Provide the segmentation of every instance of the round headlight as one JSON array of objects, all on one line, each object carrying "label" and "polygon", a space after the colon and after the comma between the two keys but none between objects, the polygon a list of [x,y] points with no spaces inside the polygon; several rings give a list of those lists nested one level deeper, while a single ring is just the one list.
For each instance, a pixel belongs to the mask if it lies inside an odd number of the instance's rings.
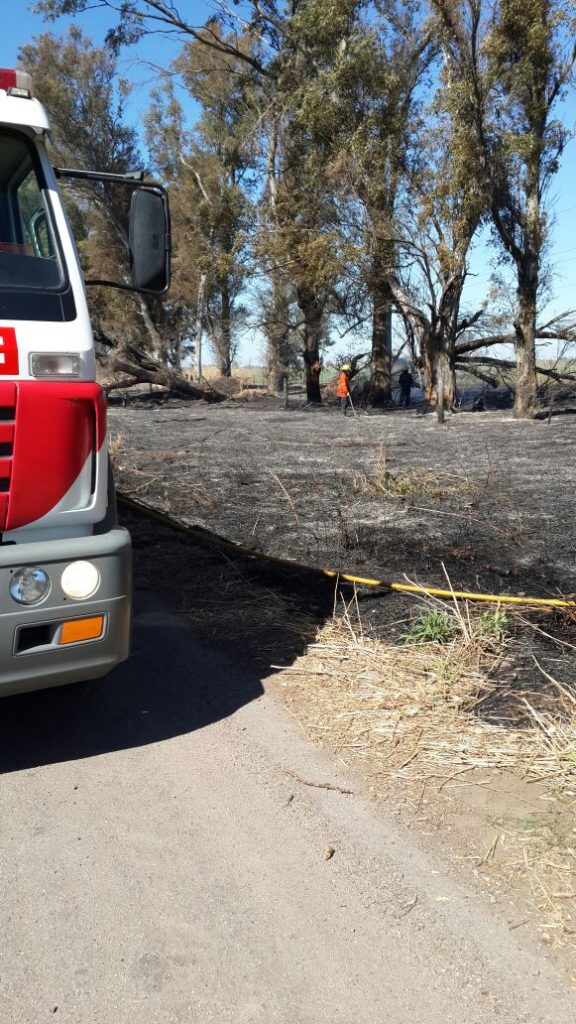
[{"label": "round headlight", "polygon": [[24,567],[15,571],[12,575],[9,588],[11,597],[20,604],[31,605],[38,603],[48,594],[50,587],[50,579],[45,571],[37,567]]},{"label": "round headlight", "polygon": [[96,566],[86,561],[76,561],[67,566],[61,575],[61,585],[64,592],[68,597],[76,599],[85,599],[92,596],[97,590],[100,584],[100,573]]}]

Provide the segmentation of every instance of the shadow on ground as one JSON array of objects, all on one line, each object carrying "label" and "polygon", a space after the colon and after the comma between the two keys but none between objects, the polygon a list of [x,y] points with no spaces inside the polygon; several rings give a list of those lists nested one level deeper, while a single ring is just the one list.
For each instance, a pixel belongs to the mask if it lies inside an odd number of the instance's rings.
[{"label": "shadow on ground", "polygon": [[216,552],[208,551],[171,531],[132,517],[129,523],[134,541],[136,595],[132,658],[103,680],[6,698],[0,702],[0,772],[4,773],[154,743],[199,729],[228,716],[263,693],[261,679],[270,673],[273,662],[288,664],[301,654],[319,626],[332,611],[333,594],[327,585],[313,592],[301,582],[281,589],[254,577],[254,573]]},{"label": "shadow on ground", "polygon": [[[313,642],[320,627],[344,606],[332,583],[315,575],[292,573],[203,546],[187,536],[133,514],[124,516],[133,536],[136,592],[133,656],[104,680],[0,700],[0,773],[93,756],[112,751],[147,745],[200,729],[230,715],[263,693],[262,681],[274,673],[276,667],[290,665]],[[504,659],[492,679],[499,685],[482,699],[475,713],[497,724],[511,720],[524,725],[523,698],[527,684],[545,697],[545,677],[534,669],[534,654],[543,667],[565,679],[569,671],[560,667],[558,644],[545,634],[561,632],[571,650],[575,641],[573,621],[545,621],[543,629],[517,636],[510,659]],[[362,594],[355,608],[372,636],[394,641],[405,629],[406,618],[419,610],[418,603],[378,591]],[[461,551],[457,566],[463,571],[470,552]],[[349,590],[342,595],[345,602],[352,598]],[[513,578],[514,589],[520,586],[520,578]],[[426,564],[422,549],[418,563]],[[494,572],[495,585],[503,585]]]}]

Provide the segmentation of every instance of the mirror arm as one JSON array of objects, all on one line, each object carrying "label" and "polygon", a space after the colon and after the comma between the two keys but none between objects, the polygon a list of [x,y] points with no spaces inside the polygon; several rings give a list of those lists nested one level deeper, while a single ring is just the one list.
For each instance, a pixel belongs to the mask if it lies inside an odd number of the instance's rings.
[{"label": "mirror arm", "polygon": [[163,185],[155,181],[145,180],[145,171],[138,171],[128,172],[124,174],[108,172],[92,171],[79,169],[55,167],[54,171],[57,179],[65,178],[122,184],[133,187],[152,188],[167,196],[167,191]]},{"label": "mirror arm", "polygon": [[119,290],[153,296],[160,296],[166,294],[170,286],[169,281],[161,291],[137,288],[133,286],[121,284],[107,280],[95,279],[85,279],[84,284],[88,286],[110,287]]}]

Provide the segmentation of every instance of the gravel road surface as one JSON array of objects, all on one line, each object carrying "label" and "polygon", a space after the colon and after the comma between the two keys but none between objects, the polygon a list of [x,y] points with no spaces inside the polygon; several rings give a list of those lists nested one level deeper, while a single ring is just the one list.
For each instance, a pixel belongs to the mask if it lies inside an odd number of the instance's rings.
[{"label": "gravel road surface", "polygon": [[[159,596],[147,592],[138,598],[134,657],[105,682],[4,700],[0,706],[0,934],[0,1021],[4,1024],[229,1024],[375,1024],[386,1021],[392,1024],[573,1024],[576,1003],[567,983],[514,922],[497,919],[488,899],[455,881],[385,812],[372,806],[357,782],[307,742],[294,722],[263,690],[257,675],[238,670],[227,653],[206,645],[182,619],[164,610]],[[307,785],[303,780],[354,790],[352,794]]]}]

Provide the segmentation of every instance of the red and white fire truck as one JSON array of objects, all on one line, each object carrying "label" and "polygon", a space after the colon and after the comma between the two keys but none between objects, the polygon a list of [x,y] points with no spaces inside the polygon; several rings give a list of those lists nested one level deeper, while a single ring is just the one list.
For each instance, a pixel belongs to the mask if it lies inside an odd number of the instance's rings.
[{"label": "red and white fire truck", "polygon": [[107,445],[106,398],[96,381],[95,353],[82,271],[58,187],[58,177],[89,178],[131,187],[129,238],[131,279],[112,286],[159,294],[167,289],[169,273],[169,220],[165,190],[137,175],[119,175],[52,167],[45,147],[50,128],[44,107],[34,98],[31,77],[19,71],[0,71],[0,695],[100,677],[129,655],[131,610],[131,554],[129,533],[118,526]]}]

